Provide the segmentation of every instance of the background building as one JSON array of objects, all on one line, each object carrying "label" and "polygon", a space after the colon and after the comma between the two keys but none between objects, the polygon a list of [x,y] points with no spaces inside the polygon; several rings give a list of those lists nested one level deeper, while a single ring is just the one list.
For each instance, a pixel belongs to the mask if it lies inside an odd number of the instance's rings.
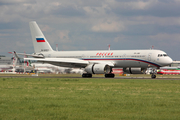
[{"label": "background building", "polygon": [[12,63],[13,58],[11,57],[7,57],[3,55],[0,55],[0,65],[11,65]]}]

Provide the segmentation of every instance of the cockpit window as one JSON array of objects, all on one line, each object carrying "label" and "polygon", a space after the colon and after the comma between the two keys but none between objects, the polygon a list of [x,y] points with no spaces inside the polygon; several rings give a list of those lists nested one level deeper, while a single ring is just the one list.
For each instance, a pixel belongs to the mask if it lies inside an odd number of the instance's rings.
[{"label": "cockpit window", "polygon": [[163,57],[164,56],[165,57],[169,55],[166,54],[158,54],[158,57]]}]

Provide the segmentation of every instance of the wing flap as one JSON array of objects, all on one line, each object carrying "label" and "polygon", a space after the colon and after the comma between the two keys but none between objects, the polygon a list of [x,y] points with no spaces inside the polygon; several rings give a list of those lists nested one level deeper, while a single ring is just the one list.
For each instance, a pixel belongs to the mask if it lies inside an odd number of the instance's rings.
[{"label": "wing flap", "polygon": [[83,68],[87,66],[89,63],[88,61],[81,60],[73,58],[43,58],[45,59],[41,58],[24,58],[24,60],[32,60],[40,62],[47,63],[59,66],[66,67],[83,67]]},{"label": "wing flap", "polygon": [[65,67],[81,68],[85,68],[88,64],[106,64],[112,67],[114,67],[115,64],[113,62],[109,62],[105,61],[107,62],[101,61],[88,61],[82,60],[75,58],[24,58],[24,60],[32,60],[44,63],[47,63],[58,66]]}]

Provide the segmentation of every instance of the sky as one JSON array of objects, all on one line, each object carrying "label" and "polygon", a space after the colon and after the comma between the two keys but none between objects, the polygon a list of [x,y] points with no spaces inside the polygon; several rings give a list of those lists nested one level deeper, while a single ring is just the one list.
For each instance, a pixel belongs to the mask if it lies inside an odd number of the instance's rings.
[{"label": "sky", "polygon": [[180,10],[180,0],[0,0],[0,55],[10,56],[7,52],[14,51],[22,53],[25,52],[29,54],[34,53],[34,50],[29,27],[29,21],[36,21],[54,50],[56,49],[56,44],[58,44],[58,48],[60,51],[83,50],[107,50],[110,43],[111,47],[111,50],[146,49],[150,49],[153,45],[155,49],[159,49],[164,51],[174,60],[180,60]]}]

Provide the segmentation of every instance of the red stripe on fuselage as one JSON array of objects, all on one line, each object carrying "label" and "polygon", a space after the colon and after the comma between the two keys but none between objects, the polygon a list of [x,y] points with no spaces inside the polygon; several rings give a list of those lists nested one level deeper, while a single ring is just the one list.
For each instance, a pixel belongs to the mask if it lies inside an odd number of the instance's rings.
[{"label": "red stripe on fuselage", "polygon": [[121,58],[123,59],[113,59],[109,58],[111,59],[82,59],[85,60],[92,60],[90,61],[95,60],[99,60],[97,61],[105,60],[109,60],[107,61],[112,60],[124,60],[128,61],[126,60],[131,61],[137,61],[145,63],[150,64],[157,67],[161,67],[161,66],[151,62],[142,60],[134,59],[123,58],[125,59]]}]

